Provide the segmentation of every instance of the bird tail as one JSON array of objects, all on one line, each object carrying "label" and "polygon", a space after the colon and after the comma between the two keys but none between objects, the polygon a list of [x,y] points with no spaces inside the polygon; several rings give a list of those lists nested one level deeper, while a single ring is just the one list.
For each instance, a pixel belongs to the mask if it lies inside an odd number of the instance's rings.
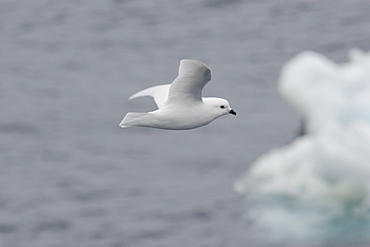
[{"label": "bird tail", "polygon": [[139,123],[143,122],[141,121],[144,117],[148,115],[148,113],[140,113],[130,112],[126,114],[126,115],[123,119],[119,125],[122,128],[127,128],[133,126],[141,126],[143,125]]}]

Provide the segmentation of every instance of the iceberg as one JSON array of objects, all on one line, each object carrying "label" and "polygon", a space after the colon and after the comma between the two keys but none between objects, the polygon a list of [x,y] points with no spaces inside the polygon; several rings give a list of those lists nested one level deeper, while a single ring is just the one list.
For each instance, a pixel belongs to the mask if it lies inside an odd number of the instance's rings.
[{"label": "iceberg", "polygon": [[354,48],[349,54],[349,63],[338,64],[320,54],[310,51],[302,52],[283,66],[278,84],[278,88],[281,95],[304,121],[304,134],[286,146],[274,149],[258,158],[250,167],[246,174],[234,184],[235,190],[245,197],[247,208],[245,217],[253,222],[254,227],[270,235],[270,240],[293,241],[303,241],[312,247],[312,242],[361,242],[370,243],[370,180],[370,54]]}]

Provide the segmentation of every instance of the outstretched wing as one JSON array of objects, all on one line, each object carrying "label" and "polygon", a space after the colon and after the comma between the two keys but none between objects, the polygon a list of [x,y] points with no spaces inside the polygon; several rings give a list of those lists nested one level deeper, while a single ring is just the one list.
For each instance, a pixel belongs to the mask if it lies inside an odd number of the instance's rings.
[{"label": "outstretched wing", "polygon": [[159,109],[160,108],[164,105],[164,103],[167,101],[171,84],[164,84],[166,85],[161,85],[148,88],[138,92],[129,97],[129,100],[136,98],[145,96],[149,96],[153,97]]},{"label": "outstretched wing", "polygon": [[202,91],[205,85],[210,81],[211,77],[211,72],[209,68],[203,63],[199,61],[190,59],[183,59],[180,63],[178,76],[171,85],[169,92],[168,99],[168,103],[180,102],[184,103],[188,103],[202,100]]}]

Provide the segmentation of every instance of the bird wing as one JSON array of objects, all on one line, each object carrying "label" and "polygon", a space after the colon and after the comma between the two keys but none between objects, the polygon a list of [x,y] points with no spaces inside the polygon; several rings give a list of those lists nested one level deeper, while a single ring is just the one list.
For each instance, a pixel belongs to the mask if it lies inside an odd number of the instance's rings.
[{"label": "bird wing", "polygon": [[129,100],[140,97],[149,96],[153,97],[156,104],[157,104],[158,108],[161,108],[164,104],[167,101],[171,84],[166,84],[164,85],[154,86],[143,90],[136,93],[129,97]]},{"label": "bird wing", "polygon": [[203,63],[199,61],[190,59],[183,59],[180,63],[178,76],[173,82],[169,90],[168,99],[168,103],[180,102],[184,103],[198,101],[202,101],[202,91],[204,87],[211,79],[211,72],[209,68]]}]

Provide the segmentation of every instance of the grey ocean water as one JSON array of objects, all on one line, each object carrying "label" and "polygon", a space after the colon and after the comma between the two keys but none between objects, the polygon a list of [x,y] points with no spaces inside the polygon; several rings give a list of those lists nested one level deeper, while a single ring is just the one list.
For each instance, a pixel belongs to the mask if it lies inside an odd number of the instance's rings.
[{"label": "grey ocean water", "polygon": [[[233,192],[232,185],[256,158],[272,148],[285,144],[293,139],[299,128],[299,120],[277,94],[276,83],[281,68],[286,61],[303,50],[315,50],[338,62],[345,61],[348,50],[353,47],[370,50],[370,2],[366,0],[342,0],[314,1],[278,0],[253,1],[199,0],[181,1],[119,0],[103,1],[1,0],[0,5],[0,187],[0,247],[33,246],[63,247],[82,246],[138,247],[173,246],[281,246],[255,239],[248,223],[242,220],[245,209],[242,199]],[[201,59],[212,69],[213,79],[204,92],[205,96],[219,96],[227,99],[238,113],[237,117],[224,117],[203,128],[187,131],[167,131],[139,128],[119,129],[118,124],[127,111],[144,111],[154,109],[154,103],[149,99],[139,99],[128,103],[128,96],[144,88],[172,81],[176,77],[179,61],[183,58]]]}]

